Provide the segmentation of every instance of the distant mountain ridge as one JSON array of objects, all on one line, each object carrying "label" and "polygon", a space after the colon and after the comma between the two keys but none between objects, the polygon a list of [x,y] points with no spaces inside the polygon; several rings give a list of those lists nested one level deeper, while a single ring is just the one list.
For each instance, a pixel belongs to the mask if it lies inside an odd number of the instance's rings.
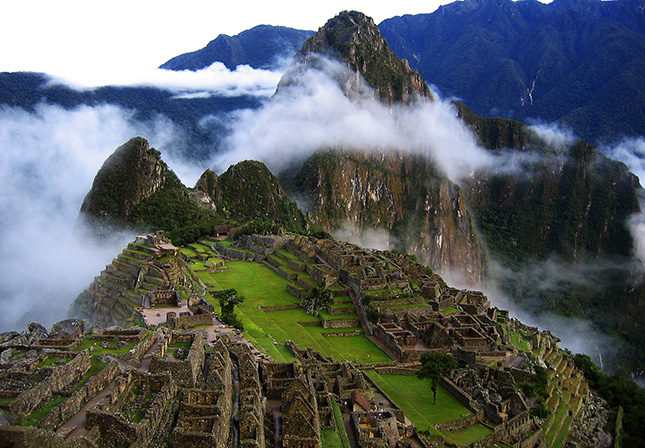
[{"label": "distant mountain ridge", "polygon": [[[397,57],[407,59],[412,69],[417,70],[428,83],[436,85],[444,95],[457,97],[480,116],[558,122],[568,126],[581,138],[592,143],[645,134],[645,0],[557,0],[547,5],[534,0],[466,0],[442,6],[432,14],[405,15],[384,20],[378,27]],[[287,29],[282,27],[259,26],[233,37],[222,35],[200,50],[173,58],[160,67],[175,70],[196,70],[221,60],[230,70],[241,64],[264,68],[279,55],[293,55],[311,32]]]},{"label": "distant mountain ridge", "polygon": [[408,59],[412,68],[419,70],[426,81],[436,85],[445,95],[458,97],[476,113],[488,117],[500,116],[522,120],[537,119],[548,122],[560,122],[572,128],[579,137],[591,142],[628,136],[644,135],[645,131],[645,2],[641,0],[556,0],[548,5],[532,0],[466,0],[444,5],[432,14],[409,15],[385,20],[379,26],[397,56]]},{"label": "distant mountain ridge", "polygon": [[290,57],[300,48],[302,44],[313,32],[278,26],[260,25],[231,37],[223,33],[210,42],[202,49],[177,56],[162,64],[160,68],[170,70],[198,70],[209,66],[216,61],[222,62],[228,69],[233,70],[239,65],[246,64],[254,68],[270,68],[277,63],[280,56]]}]

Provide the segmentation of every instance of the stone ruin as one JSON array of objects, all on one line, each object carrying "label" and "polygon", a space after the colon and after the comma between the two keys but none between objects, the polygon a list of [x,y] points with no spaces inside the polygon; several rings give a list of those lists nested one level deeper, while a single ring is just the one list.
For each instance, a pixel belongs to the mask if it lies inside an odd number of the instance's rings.
[{"label": "stone ruin", "polygon": [[[449,288],[440,277],[401,254],[366,251],[350,244],[302,237],[291,238],[249,237],[241,239],[247,247],[265,248],[253,256],[264,261],[269,253],[283,247],[308,265],[303,270],[337,294],[350,295],[362,326],[379,340],[383,347],[396,357],[398,364],[360,366],[336,361],[311,349],[286,342],[297,360],[288,364],[260,360],[246,342],[220,335],[209,345],[201,331],[112,329],[85,336],[80,321],[53,328],[51,333],[36,325],[30,326],[31,336],[14,337],[12,346],[0,341],[0,410],[15,419],[25,419],[57,398],[64,401],[32,426],[13,426],[10,420],[0,428],[0,446],[112,447],[124,444],[133,446],[298,447],[322,447],[321,431],[338,428],[335,407],[348,418],[348,427],[359,446],[374,447],[426,446],[397,405],[376,403],[373,396],[384,394],[360,369],[415,374],[420,356],[427,351],[451,352],[460,365],[441,384],[476,415],[436,427],[441,431],[454,430],[482,421],[496,425],[494,433],[478,442],[481,447],[499,442],[529,448],[541,444],[544,429],[529,413],[530,404],[516,386],[532,379],[531,367],[537,358],[548,360],[561,385],[577,399],[574,411],[585,401],[586,382],[569,380],[576,375],[557,349],[557,338],[509,318],[508,312],[491,307],[483,293]],[[88,336],[112,355],[98,355],[108,365],[87,381],[94,349],[78,350]],[[530,352],[519,354],[503,330],[520,333]],[[150,306],[177,299],[171,287],[165,293],[150,291]],[[368,324],[364,316],[367,303],[379,312],[379,322]],[[87,415],[83,427],[67,428],[69,420],[80,411]],[[133,344],[131,351],[116,355],[121,343]],[[168,317],[168,324],[183,322],[181,314]],[[143,238],[147,243],[164,244],[156,236]],[[302,268],[297,262],[288,261],[293,268]]]},{"label": "stone ruin", "polygon": [[178,300],[174,292],[179,285],[195,289],[192,281],[184,276],[182,260],[178,248],[172,245],[162,233],[138,235],[135,241],[131,243],[114,259],[76,300],[75,307],[78,317],[86,318],[103,329],[112,326],[129,326],[135,323],[134,319],[140,307],[152,307],[159,303]]}]

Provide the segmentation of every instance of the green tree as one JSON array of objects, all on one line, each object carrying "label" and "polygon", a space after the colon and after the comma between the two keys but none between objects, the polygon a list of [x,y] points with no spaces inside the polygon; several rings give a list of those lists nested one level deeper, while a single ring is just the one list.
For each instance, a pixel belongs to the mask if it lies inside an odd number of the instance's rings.
[{"label": "green tree", "polygon": [[321,287],[316,287],[305,297],[301,299],[301,306],[305,309],[308,314],[312,314],[316,311],[323,310],[328,305],[332,302],[331,293],[327,290]]},{"label": "green tree", "polygon": [[223,322],[243,331],[243,326],[241,322],[235,314],[234,307],[239,305],[245,300],[244,296],[238,295],[237,291],[233,288],[219,291],[212,293],[214,298],[218,299],[221,310],[221,318]]},{"label": "green tree", "polygon": [[436,404],[436,396],[439,379],[447,374],[457,366],[456,360],[451,356],[446,354],[434,352],[427,352],[422,355],[420,360],[422,365],[420,371],[416,373],[419,379],[431,379],[431,389],[433,393],[433,404]]}]

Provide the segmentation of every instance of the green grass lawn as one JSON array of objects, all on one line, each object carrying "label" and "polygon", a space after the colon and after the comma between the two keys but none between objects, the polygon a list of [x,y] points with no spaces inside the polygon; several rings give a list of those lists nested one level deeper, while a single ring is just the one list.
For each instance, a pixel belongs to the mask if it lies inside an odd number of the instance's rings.
[{"label": "green grass lawn", "polygon": [[392,399],[404,410],[407,417],[416,425],[419,430],[428,430],[432,433],[438,434],[433,425],[460,419],[464,415],[470,416],[474,414],[464,406],[440,385],[437,392],[437,404],[433,405],[433,399],[429,379],[421,380],[413,375],[401,375],[379,374],[374,371],[366,371],[370,378]]},{"label": "green grass lawn", "polygon": [[343,445],[339,435],[338,434],[335,429],[330,429],[321,431],[322,447],[325,448],[343,448]]},{"label": "green grass lawn", "polygon": [[472,426],[452,432],[446,432],[445,434],[448,439],[453,441],[456,445],[461,446],[468,445],[494,432],[492,429],[479,423]]},{"label": "green grass lawn", "polygon": [[[303,309],[265,312],[259,309],[259,305],[276,306],[298,304],[299,300],[286,291],[286,287],[290,282],[259,263],[252,263],[241,261],[226,262],[227,272],[209,274],[204,272],[197,273],[200,279],[211,284],[218,285],[219,289],[235,288],[246,299],[236,312],[243,322],[248,337],[265,349],[277,362],[289,362],[293,357],[276,347],[266,335],[269,334],[282,345],[286,339],[292,340],[302,348],[311,347],[326,356],[331,356],[337,359],[356,359],[360,362],[388,362],[390,358],[363,336],[333,337],[325,337],[322,326],[302,326],[297,322],[319,322],[317,317],[308,315]],[[218,303],[213,303],[217,308]]]},{"label": "green grass lawn", "polygon": [[458,308],[455,306],[450,306],[441,311],[442,314],[447,315],[452,313],[458,311]]},{"label": "green grass lawn", "polygon": [[277,249],[276,251],[285,257],[293,261],[301,261],[297,256],[292,254],[287,250],[283,248],[279,248],[281,249]]}]

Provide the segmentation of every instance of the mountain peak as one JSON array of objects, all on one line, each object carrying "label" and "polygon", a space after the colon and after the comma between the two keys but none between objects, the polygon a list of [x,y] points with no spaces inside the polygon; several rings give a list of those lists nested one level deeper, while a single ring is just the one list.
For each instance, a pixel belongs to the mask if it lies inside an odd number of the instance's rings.
[{"label": "mountain peak", "polygon": [[368,84],[377,91],[381,99],[388,104],[398,102],[409,103],[421,97],[432,98],[428,87],[418,72],[411,70],[407,60],[396,57],[372,19],[364,14],[356,11],[344,11],[330,20],[314,35],[305,42],[299,53],[301,60],[306,64],[312,54],[319,54],[340,60],[347,64],[351,70],[362,75]]}]

